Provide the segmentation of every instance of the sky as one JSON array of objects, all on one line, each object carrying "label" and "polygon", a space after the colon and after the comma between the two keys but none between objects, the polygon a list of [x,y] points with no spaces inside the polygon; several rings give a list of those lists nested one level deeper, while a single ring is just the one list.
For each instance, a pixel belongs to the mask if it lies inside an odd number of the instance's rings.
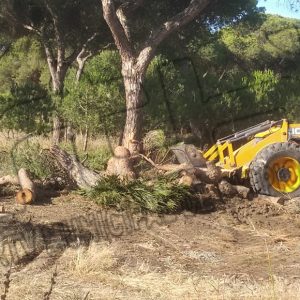
[{"label": "sky", "polygon": [[300,19],[300,5],[298,5],[299,7],[299,11],[295,11],[291,10],[291,9],[285,0],[259,0],[258,3],[258,7],[265,7],[266,9],[266,13],[273,14],[277,14],[286,17],[295,18]]}]

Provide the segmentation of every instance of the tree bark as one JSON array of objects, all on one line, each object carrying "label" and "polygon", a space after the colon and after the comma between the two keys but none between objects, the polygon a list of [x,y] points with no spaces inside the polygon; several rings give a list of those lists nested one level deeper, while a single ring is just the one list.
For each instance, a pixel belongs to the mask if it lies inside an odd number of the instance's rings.
[{"label": "tree bark", "polygon": [[84,67],[85,62],[83,60],[79,59],[77,59],[78,65],[78,69],[77,69],[75,82],[77,83],[79,82],[81,77],[83,73]]},{"label": "tree bark", "polygon": [[66,170],[69,176],[77,185],[79,187],[83,189],[88,189],[96,185],[97,183],[105,173],[97,173],[85,167],[80,163],[76,157],[69,154],[65,151],[61,149],[56,145],[50,148],[50,152],[56,160],[57,160],[64,170]]},{"label": "tree bark", "polygon": [[136,174],[134,171],[133,164],[133,160],[128,149],[122,146],[119,146],[115,148],[114,152],[114,156],[108,161],[107,165],[106,174],[109,175],[115,175],[119,177],[120,179],[125,180],[130,180],[136,178]]},{"label": "tree bark", "polygon": [[[64,85],[64,81],[67,69],[67,66],[62,66],[64,65],[60,62],[56,62],[56,61],[50,48],[46,44],[45,47],[45,51],[47,59],[48,66],[50,71],[52,83],[52,88],[53,94],[59,97],[62,97]],[[63,127],[63,121],[61,117],[59,116],[58,112],[56,112],[53,117],[53,121],[52,144],[56,145],[60,143],[63,137],[62,129]]]},{"label": "tree bark", "polygon": [[90,53],[86,54],[86,56],[83,56],[83,55],[81,52],[76,59],[78,64],[78,69],[77,69],[75,82],[77,83],[79,82],[84,70],[85,65],[86,61],[93,55]]},{"label": "tree bark", "polygon": [[133,142],[141,140],[142,130],[143,108],[143,97],[142,82],[144,75],[142,71],[137,68],[132,59],[124,59],[122,65],[122,74],[124,79],[124,83],[126,99],[126,120],[123,135],[123,146],[130,150],[131,154],[133,150]]},{"label": "tree bark", "polygon": [[86,127],[84,136],[83,151],[86,152],[87,150],[88,142],[89,134],[89,130],[87,125]]},{"label": "tree bark", "polygon": [[13,185],[19,185],[19,180],[17,176],[16,176],[6,175],[8,176],[4,176],[0,178],[0,185],[12,184]]},{"label": "tree bark", "polygon": [[60,118],[58,114],[55,114],[53,117],[53,126],[52,143],[54,145],[58,145],[62,140],[63,135],[62,132],[63,122],[61,118]]},{"label": "tree bark", "polygon": [[117,11],[114,0],[102,0],[103,14],[106,21],[112,33],[116,45],[119,51],[122,61],[122,73],[124,80],[126,99],[126,121],[123,136],[123,145],[131,151],[132,147],[131,142],[139,141],[141,136],[142,122],[142,117],[143,93],[142,88],[145,74],[150,63],[155,54],[157,48],[169,35],[178,30],[183,26],[191,21],[213,1],[209,0],[191,0],[187,8],[152,31],[151,35],[147,38],[138,51],[136,51],[136,46],[132,40],[130,24],[128,21],[129,14],[135,11],[137,7],[143,4],[144,0],[139,0],[127,2],[120,5]]},{"label": "tree bark", "polygon": [[65,131],[65,136],[66,134],[65,138],[67,142],[75,143],[76,139],[76,132],[73,126],[70,122],[67,122],[66,130]]}]

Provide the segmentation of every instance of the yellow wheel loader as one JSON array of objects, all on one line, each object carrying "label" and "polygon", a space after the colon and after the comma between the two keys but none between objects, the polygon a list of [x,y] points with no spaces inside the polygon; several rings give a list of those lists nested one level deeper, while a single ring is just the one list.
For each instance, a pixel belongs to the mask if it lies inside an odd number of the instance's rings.
[{"label": "yellow wheel loader", "polygon": [[[250,179],[251,186],[255,192],[266,195],[277,196],[288,195],[291,197],[300,196],[300,124],[291,124],[285,119],[277,121],[267,121],[241,131],[218,140],[208,151],[201,153],[206,161],[214,161],[216,165],[230,172],[240,174],[240,179],[245,178]],[[191,164],[195,166],[201,166],[201,159],[195,160],[195,153],[187,151],[185,159],[188,158]]]}]

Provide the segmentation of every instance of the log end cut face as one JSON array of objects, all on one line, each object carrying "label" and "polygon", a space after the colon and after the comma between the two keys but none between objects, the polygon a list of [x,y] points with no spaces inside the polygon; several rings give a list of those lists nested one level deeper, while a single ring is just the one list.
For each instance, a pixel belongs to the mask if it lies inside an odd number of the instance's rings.
[{"label": "log end cut face", "polygon": [[33,203],[35,197],[33,192],[30,190],[25,188],[25,189],[19,191],[16,195],[16,201],[18,204],[27,205]]}]

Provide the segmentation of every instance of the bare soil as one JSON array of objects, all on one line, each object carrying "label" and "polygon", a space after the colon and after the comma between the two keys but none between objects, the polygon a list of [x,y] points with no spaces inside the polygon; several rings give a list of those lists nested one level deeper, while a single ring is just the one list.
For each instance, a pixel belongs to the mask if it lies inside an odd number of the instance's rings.
[{"label": "bare soil", "polygon": [[[5,209],[6,214],[0,214],[0,232],[1,236],[0,253],[0,295],[5,295],[6,299],[256,299],[285,299],[298,298],[300,294],[300,216],[297,210],[298,200],[292,200],[284,206],[270,202],[267,198],[260,196],[252,200],[228,199],[218,204],[215,212],[195,213],[184,211],[180,214],[163,216],[135,214],[104,209],[76,194],[63,194],[57,197],[46,197],[33,206],[18,206],[13,198],[1,198],[0,203]],[[9,278],[9,284],[5,283],[5,278]]]}]

